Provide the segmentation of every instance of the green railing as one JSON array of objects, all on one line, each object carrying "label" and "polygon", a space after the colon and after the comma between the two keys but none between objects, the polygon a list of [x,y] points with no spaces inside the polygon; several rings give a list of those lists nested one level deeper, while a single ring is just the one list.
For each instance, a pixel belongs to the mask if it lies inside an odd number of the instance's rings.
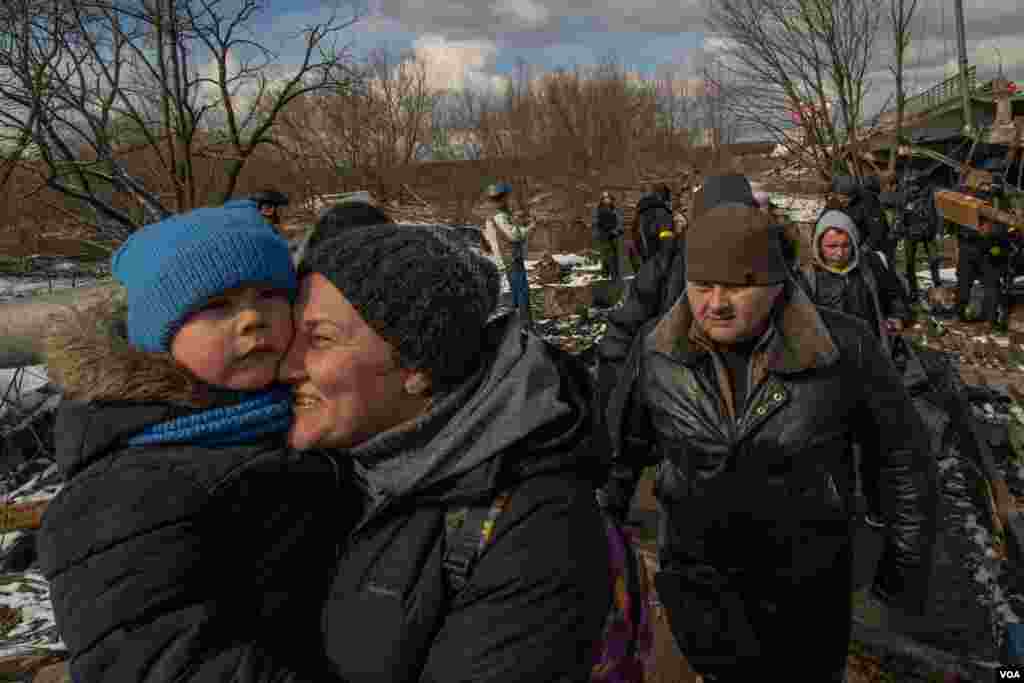
[{"label": "green railing", "polygon": [[[956,74],[927,90],[907,99],[904,106],[907,113],[916,113],[928,111],[961,96],[960,75]],[[972,92],[977,88],[976,73],[976,66],[970,66],[967,71],[968,90]]]}]

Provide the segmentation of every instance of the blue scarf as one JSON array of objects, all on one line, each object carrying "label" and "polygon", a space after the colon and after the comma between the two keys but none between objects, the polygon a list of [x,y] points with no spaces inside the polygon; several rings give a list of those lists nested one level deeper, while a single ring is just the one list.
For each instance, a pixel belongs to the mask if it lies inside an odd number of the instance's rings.
[{"label": "blue scarf", "polygon": [[219,447],[252,442],[262,437],[287,431],[292,423],[292,398],[289,389],[275,388],[255,395],[234,405],[214,408],[194,413],[150,426],[128,439],[126,444],[133,446],[156,444],[187,443],[207,447]]}]

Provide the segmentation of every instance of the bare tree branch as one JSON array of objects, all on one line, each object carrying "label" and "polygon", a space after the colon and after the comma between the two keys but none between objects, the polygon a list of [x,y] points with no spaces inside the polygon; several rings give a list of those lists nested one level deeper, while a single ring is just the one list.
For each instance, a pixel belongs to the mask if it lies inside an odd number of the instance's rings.
[{"label": "bare tree branch", "polygon": [[208,168],[223,147],[220,172],[207,171],[208,180],[217,182],[216,200],[232,196],[243,168],[258,147],[274,142],[271,133],[283,108],[297,97],[354,82],[359,76],[347,51],[336,44],[337,37],[361,18],[356,10],[344,17],[337,6],[328,19],[299,30],[304,50],[297,66],[284,65],[281,56],[255,37],[254,23],[269,8],[259,0],[230,3],[219,0],[9,0],[0,7],[0,20],[13,38],[0,45],[0,124],[31,141],[31,148],[46,171],[46,185],[63,194],[73,207],[92,209],[97,233],[121,238],[145,223],[211,200],[211,188],[202,185],[196,164],[202,159]]},{"label": "bare tree branch", "polygon": [[731,83],[731,93],[726,102],[732,114],[745,125],[765,131],[827,177],[842,160],[841,146],[856,141],[857,129],[862,125],[864,100],[869,84],[867,77],[881,13],[880,0],[719,0],[710,7],[710,28],[723,45],[712,60],[721,75],[718,81]]}]

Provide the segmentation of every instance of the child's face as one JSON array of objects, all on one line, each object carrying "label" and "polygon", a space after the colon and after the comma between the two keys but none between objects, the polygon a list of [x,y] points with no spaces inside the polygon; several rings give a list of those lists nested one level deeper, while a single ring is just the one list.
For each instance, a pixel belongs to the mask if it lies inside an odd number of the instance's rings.
[{"label": "child's face", "polygon": [[274,382],[279,363],[287,351],[293,335],[292,308],[286,293],[269,287],[244,286],[226,291],[208,300],[204,307],[189,316],[172,340],[170,350],[173,358],[200,379],[214,386],[238,390],[253,390],[265,388]]}]

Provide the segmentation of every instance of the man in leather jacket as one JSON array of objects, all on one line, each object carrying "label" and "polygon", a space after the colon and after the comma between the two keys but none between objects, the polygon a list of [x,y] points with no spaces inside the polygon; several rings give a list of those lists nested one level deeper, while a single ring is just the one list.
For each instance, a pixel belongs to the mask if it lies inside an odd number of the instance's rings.
[{"label": "man in leather jacket", "polygon": [[643,466],[658,464],[655,493],[660,507],[658,592],[677,642],[693,668],[708,680],[738,680],[750,677],[790,677],[796,665],[800,681],[843,681],[851,623],[853,444],[859,443],[878,473],[888,537],[873,591],[884,601],[915,613],[924,611],[935,531],[936,474],[923,425],[895,369],[864,322],[840,312],[815,306],[795,282],[782,254],[775,227],[761,210],[727,203],[705,212],[689,230],[686,246],[687,288],[671,310],[636,339],[608,407],[607,423],[617,471],[601,493],[607,509],[623,514]]},{"label": "man in leather jacket", "polygon": [[[622,304],[610,314],[606,332],[597,346],[599,387],[598,400],[603,406],[618,380],[633,340],[644,326],[657,319],[671,308],[685,288],[685,235],[680,235],[666,244],[654,258],[645,262],[637,273],[626,293]],[[709,209],[723,202],[735,202],[754,207],[757,203],[749,180],[741,174],[719,174],[706,177],[702,186],[694,195],[689,211],[691,221]]]}]

